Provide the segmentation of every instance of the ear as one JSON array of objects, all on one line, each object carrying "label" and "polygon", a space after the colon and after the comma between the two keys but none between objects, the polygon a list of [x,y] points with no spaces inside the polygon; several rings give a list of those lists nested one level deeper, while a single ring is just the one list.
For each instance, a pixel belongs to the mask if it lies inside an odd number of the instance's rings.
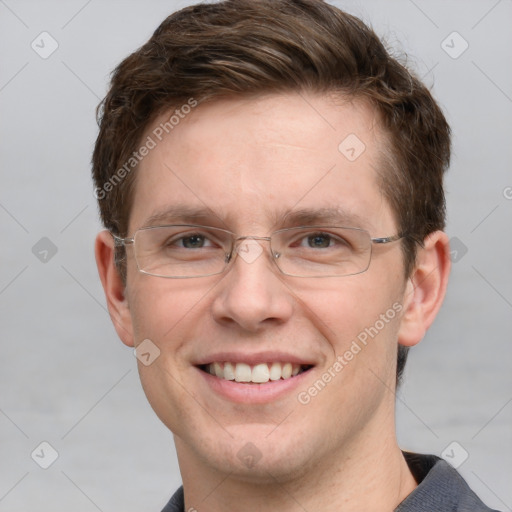
[{"label": "ear", "polygon": [[95,247],[95,256],[99,274],[106,298],[108,308],[111,319],[120,338],[127,346],[134,347],[134,341],[131,317],[128,303],[125,294],[125,286],[114,263],[114,241],[111,233],[105,230],[99,233],[96,238]]},{"label": "ear", "polygon": [[398,335],[398,342],[404,346],[412,346],[419,343],[434,320],[444,299],[451,266],[448,237],[443,231],[437,231],[427,236],[424,242],[424,247],[418,250],[415,268],[407,282],[403,300],[404,310]]}]

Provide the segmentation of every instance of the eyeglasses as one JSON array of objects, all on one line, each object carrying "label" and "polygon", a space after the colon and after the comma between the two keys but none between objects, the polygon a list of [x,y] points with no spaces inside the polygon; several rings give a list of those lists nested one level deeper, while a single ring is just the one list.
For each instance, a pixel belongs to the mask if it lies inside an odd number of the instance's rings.
[{"label": "eyeglasses", "polygon": [[259,241],[269,241],[271,258],[282,274],[297,277],[340,277],[358,274],[366,271],[370,263],[373,244],[387,244],[401,239],[404,235],[398,235],[381,238],[372,238],[368,232],[360,228],[329,226],[317,226],[286,228],[273,232],[270,237],[241,236],[224,229],[198,225],[183,224],[148,227],[137,230],[132,238],[123,238],[113,235],[116,247],[133,245],[135,261],[140,272],[154,276],[168,278],[188,278],[212,276],[223,273],[231,265],[238,255],[244,259],[246,263],[251,263],[261,256],[263,249]]}]

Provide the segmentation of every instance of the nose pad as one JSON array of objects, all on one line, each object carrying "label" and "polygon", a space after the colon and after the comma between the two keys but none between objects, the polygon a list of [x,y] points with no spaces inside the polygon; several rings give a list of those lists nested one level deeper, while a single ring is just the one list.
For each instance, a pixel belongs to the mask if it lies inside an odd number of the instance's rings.
[{"label": "nose pad", "polygon": [[263,253],[264,249],[258,240],[266,240],[251,237],[247,237],[240,241],[237,246],[236,251],[237,255],[245,261],[246,263],[251,264],[255,262]]},{"label": "nose pad", "polygon": [[246,236],[244,237],[240,237],[234,240],[231,252],[225,254],[225,261],[226,265],[231,265],[239,255],[245,263],[250,264],[254,263],[265,251],[265,247],[258,241],[269,242],[270,259],[280,271],[277,259],[281,257],[281,253],[273,250],[271,244],[271,237]]},{"label": "nose pad", "polygon": [[239,255],[246,263],[250,264],[257,260],[265,250],[263,246],[259,241],[268,241],[270,244],[270,237],[245,236],[243,237],[239,237],[234,240],[231,252],[226,255],[226,262],[229,263],[236,259]]}]

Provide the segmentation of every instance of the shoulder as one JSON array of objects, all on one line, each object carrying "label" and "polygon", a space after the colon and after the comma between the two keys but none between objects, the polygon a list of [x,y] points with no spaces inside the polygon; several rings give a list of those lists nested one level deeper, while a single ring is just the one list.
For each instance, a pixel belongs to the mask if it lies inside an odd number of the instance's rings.
[{"label": "shoulder", "polygon": [[439,512],[496,512],[486,506],[470,488],[457,471],[444,460],[432,455],[423,455],[404,452],[404,456],[414,477],[418,483],[418,487],[396,508],[394,512],[425,512],[435,510]]},{"label": "shoulder", "polygon": [[161,512],[184,512],[184,500],[183,487],[181,486],[174,494],[169,501],[162,510]]},{"label": "shoulder", "polygon": [[[454,468],[442,459],[432,455],[423,455],[404,452],[404,456],[413,475],[418,483],[418,487],[396,508],[395,512],[437,512],[500,512],[491,509],[483,503]],[[180,487],[161,512],[185,512],[184,505],[183,487]]]}]

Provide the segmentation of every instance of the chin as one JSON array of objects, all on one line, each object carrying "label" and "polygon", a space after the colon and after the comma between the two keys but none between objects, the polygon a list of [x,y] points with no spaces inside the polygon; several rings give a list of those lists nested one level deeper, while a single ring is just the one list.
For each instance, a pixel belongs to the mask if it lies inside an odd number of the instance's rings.
[{"label": "chin", "polygon": [[198,445],[196,440],[191,441],[203,452],[201,455],[213,470],[227,474],[232,478],[249,483],[273,484],[296,480],[309,471],[314,462],[315,458],[321,457],[322,447],[316,445],[313,438],[302,433],[302,439],[300,433],[283,430],[279,435],[275,432],[268,434],[273,430],[267,425],[259,425],[256,429],[254,425],[240,426],[228,429],[235,437],[227,439],[224,436],[222,444],[218,439],[211,438]]}]

